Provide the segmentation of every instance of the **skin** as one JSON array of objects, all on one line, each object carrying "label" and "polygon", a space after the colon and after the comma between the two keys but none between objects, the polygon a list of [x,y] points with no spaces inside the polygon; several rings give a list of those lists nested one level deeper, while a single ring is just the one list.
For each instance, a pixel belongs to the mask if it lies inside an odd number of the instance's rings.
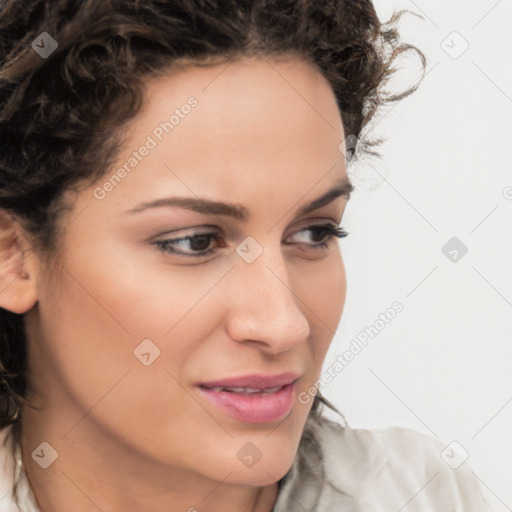
[{"label": "skin", "polygon": [[[25,409],[22,416],[22,459],[41,512],[62,511],[89,512],[97,506],[103,511],[217,511],[270,512],[277,497],[277,482],[291,467],[311,405],[294,400],[293,410],[281,421],[249,424],[227,416],[198,393],[196,382],[255,373],[275,375],[290,370],[301,374],[294,393],[306,392],[317,380],[327,351],[342,315],[346,292],[346,277],[338,240],[332,237],[325,248],[312,247],[328,237],[304,229],[311,224],[340,223],[349,197],[342,194],[323,207],[297,217],[297,210],[347,178],[344,157],[338,147],[344,136],[340,115],[330,86],[317,70],[301,60],[280,61],[244,58],[236,62],[183,70],[147,81],[144,109],[122,129],[127,142],[112,169],[118,169],[143,143],[154,128],[193,95],[199,103],[124,179],[99,200],[93,191],[107,180],[66,193],[72,205],[62,243],[62,268],[58,275],[48,275],[42,261],[31,251],[23,232],[4,218],[1,307],[25,314],[28,338],[30,397],[41,410]],[[221,215],[203,214],[173,206],[125,213],[145,202],[173,195],[231,202],[245,207],[250,215],[246,221]],[[152,241],[218,230],[222,238],[206,245],[214,251],[204,257],[189,257],[163,252]],[[58,452],[58,459],[47,469],[42,469],[30,455],[43,440]],[[147,337],[160,349],[160,356],[146,367],[134,355],[135,348]],[[250,235],[264,250],[250,265],[235,250]],[[249,469],[235,455],[248,441],[257,446],[263,457]],[[186,253],[203,251],[186,241],[175,248]]]}]

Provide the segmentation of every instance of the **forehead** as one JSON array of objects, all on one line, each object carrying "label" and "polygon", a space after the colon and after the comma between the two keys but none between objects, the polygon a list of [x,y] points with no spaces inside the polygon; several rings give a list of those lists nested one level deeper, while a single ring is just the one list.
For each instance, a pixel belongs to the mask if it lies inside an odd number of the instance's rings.
[{"label": "forehead", "polygon": [[[241,202],[260,193],[282,202],[284,189],[288,198],[298,199],[323,180],[316,192],[324,191],[345,176],[344,158],[337,148],[344,137],[341,119],[333,92],[327,80],[310,64],[299,60],[278,61],[245,58],[238,61],[203,67],[190,67],[148,80],[145,85],[143,109],[122,130],[126,143],[106,180],[118,170],[124,168],[122,180],[109,194],[109,199],[116,197],[127,209],[136,207],[135,200],[150,201],[165,195],[200,195],[217,201],[231,195]],[[152,146],[141,158],[133,153],[144,147]],[[130,162],[137,164],[130,170]]]},{"label": "forehead", "polygon": [[165,141],[170,144],[187,131],[195,134],[192,141],[204,148],[216,144],[221,137],[228,136],[240,144],[243,138],[253,141],[253,145],[275,135],[281,139],[288,133],[296,137],[311,139],[313,132],[320,132],[320,138],[327,134],[338,139],[342,136],[341,119],[333,92],[328,82],[311,64],[298,59],[275,60],[244,57],[237,61],[220,63],[207,67],[192,66],[171,74],[147,80],[143,111],[132,125],[136,130],[148,133],[164,119],[170,119],[191,97],[196,100],[198,106],[173,121],[177,129]]}]

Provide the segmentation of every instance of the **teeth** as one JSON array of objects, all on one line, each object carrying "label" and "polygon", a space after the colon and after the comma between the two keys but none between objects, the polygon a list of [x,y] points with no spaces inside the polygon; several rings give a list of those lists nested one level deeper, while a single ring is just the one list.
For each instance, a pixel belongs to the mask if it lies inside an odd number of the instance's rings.
[{"label": "teeth", "polygon": [[213,391],[225,391],[239,393],[251,394],[255,393],[268,394],[276,392],[282,388],[282,386],[277,386],[279,387],[269,388],[264,390],[262,389],[251,388],[237,387],[215,387],[209,388]]}]

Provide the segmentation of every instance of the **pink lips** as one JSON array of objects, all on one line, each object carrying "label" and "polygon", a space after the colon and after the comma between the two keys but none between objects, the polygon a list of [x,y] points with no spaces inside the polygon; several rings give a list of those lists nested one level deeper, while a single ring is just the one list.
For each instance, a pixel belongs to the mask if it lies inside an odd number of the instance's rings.
[{"label": "pink lips", "polygon": [[[295,382],[299,376],[290,372],[275,376],[250,375],[203,383],[199,385],[200,392],[222,411],[233,418],[246,422],[257,423],[269,422],[278,420],[289,414],[292,408],[294,399]],[[258,392],[251,392],[247,390],[225,390],[213,389],[211,388],[251,388]],[[264,390],[270,390],[265,393]]]}]

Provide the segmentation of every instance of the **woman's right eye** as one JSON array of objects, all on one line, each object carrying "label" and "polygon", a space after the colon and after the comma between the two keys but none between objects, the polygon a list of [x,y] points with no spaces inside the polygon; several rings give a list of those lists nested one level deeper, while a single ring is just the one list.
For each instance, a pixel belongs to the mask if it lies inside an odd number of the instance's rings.
[{"label": "woman's right eye", "polygon": [[[213,253],[215,248],[209,248],[212,239],[218,242],[220,238],[219,234],[215,233],[200,233],[171,239],[159,240],[153,242],[162,252],[181,255],[189,257],[198,257],[207,255]],[[188,248],[189,252],[176,249],[177,247]]]}]

